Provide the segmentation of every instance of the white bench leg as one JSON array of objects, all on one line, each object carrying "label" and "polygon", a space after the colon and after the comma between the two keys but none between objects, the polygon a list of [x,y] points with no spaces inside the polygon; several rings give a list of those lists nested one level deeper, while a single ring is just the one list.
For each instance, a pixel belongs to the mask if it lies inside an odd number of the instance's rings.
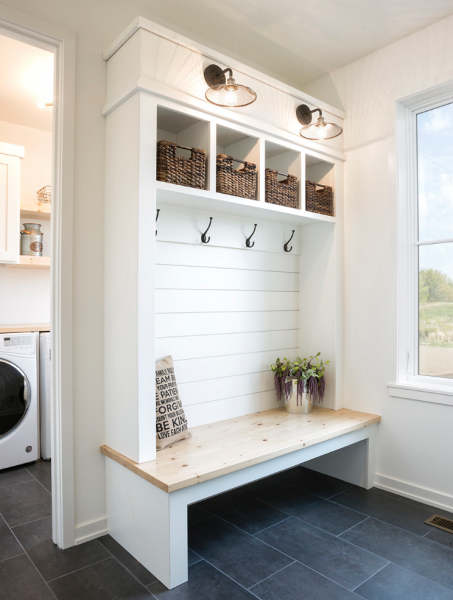
[{"label": "white bench leg", "polygon": [[182,494],[175,492],[169,494],[164,492],[112,460],[106,459],[107,507],[109,533],[115,539],[170,590],[188,580],[187,512],[187,505]]},{"label": "white bench leg", "polygon": [[377,459],[377,435],[378,433],[376,424],[372,426],[368,427],[369,432],[369,436],[366,440],[366,478],[365,485],[366,489],[371,489],[375,484],[375,479]]}]

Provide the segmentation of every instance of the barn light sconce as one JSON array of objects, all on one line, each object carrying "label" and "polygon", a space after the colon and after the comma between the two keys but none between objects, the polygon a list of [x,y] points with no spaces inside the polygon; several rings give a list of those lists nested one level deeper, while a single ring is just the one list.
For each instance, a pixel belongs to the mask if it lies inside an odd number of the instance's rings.
[{"label": "barn light sconce", "polygon": [[[318,108],[310,110],[308,106],[303,104],[298,106],[296,110],[296,115],[299,122],[304,125],[300,131],[300,136],[310,140],[324,140],[334,138],[340,135],[343,130],[339,125],[332,123],[326,123],[322,115],[322,111]],[[316,123],[312,123],[313,113],[315,112],[319,112],[319,116]]]},{"label": "barn light sconce", "polygon": [[[204,77],[207,84],[209,86],[205,93],[205,97],[209,102],[218,106],[227,107],[242,107],[252,104],[257,98],[257,94],[249,87],[236,83],[233,77],[233,73],[231,68],[227,68],[223,70],[217,65],[211,63],[204,71]],[[229,72],[229,76],[226,80],[225,72]]]}]

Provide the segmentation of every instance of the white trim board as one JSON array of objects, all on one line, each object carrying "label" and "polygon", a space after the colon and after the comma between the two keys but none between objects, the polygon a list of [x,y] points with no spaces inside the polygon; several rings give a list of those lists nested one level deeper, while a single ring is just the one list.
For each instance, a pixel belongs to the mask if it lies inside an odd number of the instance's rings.
[{"label": "white trim board", "polygon": [[432,489],[422,487],[400,480],[389,477],[382,474],[375,473],[375,487],[391,492],[422,503],[431,505],[443,510],[453,512],[453,497],[447,495]]},{"label": "white trim board", "polygon": [[143,29],[186,48],[212,59],[228,65],[235,71],[241,72],[250,76],[277,89],[313,106],[316,106],[342,119],[346,119],[346,113],[339,109],[321,101],[293,87],[283,83],[274,78],[248,66],[224,54],[192,40],[158,24],[145,18],[138,16],[116,39],[106,50],[103,54],[103,59],[106,61],[131,37],[140,29]]},{"label": "white trim board", "polygon": [[108,534],[108,524],[107,517],[106,517],[75,527],[75,546],[103,536]]}]

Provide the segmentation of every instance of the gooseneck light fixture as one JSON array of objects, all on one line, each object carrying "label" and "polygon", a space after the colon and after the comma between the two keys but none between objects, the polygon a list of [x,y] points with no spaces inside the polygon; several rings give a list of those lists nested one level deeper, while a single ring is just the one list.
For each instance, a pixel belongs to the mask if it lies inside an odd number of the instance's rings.
[{"label": "gooseneck light fixture", "polygon": [[[322,111],[318,108],[311,110],[304,104],[297,107],[296,114],[298,121],[304,126],[300,131],[300,135],[305,138],[311,140],[322,140],[334,138],[340,135],[343,130],[339,125],[332,123],[326,123],[322,115]],[[319,116],[316,123],[312,123],[312,117],[314,112],[319,112]]]},{"label": "gooseneck light fixture", "polygon": [[[252,104],[257,98],[257,94],[249,87],[236,83],[233,77],[233,73],[231,68],[227,68],[223,70],[217,65],[211,63],[204,71],[204,77],[206,82],[209,87],[206,91],[205,96],[208,101],[213,104],[224,107],[242,107]],[[229,76],[226,80],[225,72],[229,72]]]}]

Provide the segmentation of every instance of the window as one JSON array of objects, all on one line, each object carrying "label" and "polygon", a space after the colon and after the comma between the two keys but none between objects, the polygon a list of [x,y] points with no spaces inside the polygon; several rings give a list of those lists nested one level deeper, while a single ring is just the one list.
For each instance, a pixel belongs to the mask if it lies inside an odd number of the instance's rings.
[{"label": "window", "polygon": [[389,384],[390,395],[453,405],[453,81],[397,101],[396,106],[397,131],[398,239],[397,281],[398,295],[397,322],[398,338],[396,383]]},{"label": "window", "polygon": [[418,374],[424,376],[447,378],[453,379],[453,103],[417,114],[417,172],[418,194],[418,263],[419,267],[418,352]]}]

